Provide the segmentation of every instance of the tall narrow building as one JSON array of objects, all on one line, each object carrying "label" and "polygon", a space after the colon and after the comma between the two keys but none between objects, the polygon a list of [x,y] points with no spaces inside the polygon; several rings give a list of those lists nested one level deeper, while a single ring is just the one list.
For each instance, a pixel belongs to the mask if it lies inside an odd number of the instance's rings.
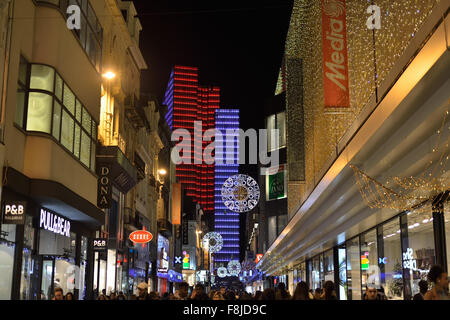
[{"label": "tall narrow building", "polygon": [[[179,182],[183,184],[187,196],[191,196],[197,202],[201,205],[205,213],[214,213],[214,164],[206,164],[203,160],[203,151],[209,143],[202,139],[204,132],[215,127],[215,118],[214,114],[215,110],[219,108],[220,100],[220,89],[217,87],[199,86],[198,81],[198,68],[194,67],[182,66],[177,65],[173,69],[170,76],[163,105],[167,105],[168,109],[166,116],[166,121],[172,131],[179,129],[186,129],[190,132],[191,141],[179,143],[178,145],[187,147],[191,150],[190,154],[182,154],[182,159],[183,163],[176,166],[176,176]],[[194,126],[196,121],[198,121],[199,130],[195,133]],[[202,146],[200,151],[193,147],[196,145]]]},{"label": "tall narrow building", "polygon": [[[222,186],[227,179],[232,176],[238,174],[239,168],[239,143],[237,131],[239,128],[239,109],[219,109],[215,111],[215,123],[216,129],[220,130],[221,136],[216,137],[216,145],[222,145],[221,152],[220,148],[216,149],[215,182],[215,232],[220,233],[223,239],[223,246],[222,250],[216,253],[214,258],[215,268],[221,267],[226,267],[229,260],[239,260],[240,249],[239,213],[233,212],[227,209],[222,201],[221,190]],[[233,141],[233,150],[227,150],[227,141]]]}]

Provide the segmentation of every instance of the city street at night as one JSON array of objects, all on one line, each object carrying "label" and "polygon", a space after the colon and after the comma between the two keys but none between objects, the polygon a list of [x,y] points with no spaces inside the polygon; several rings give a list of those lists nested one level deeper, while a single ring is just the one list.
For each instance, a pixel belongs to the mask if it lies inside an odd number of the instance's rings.
[{"label": "city street at night", "polygon": [[450,16],[450,0],[218,0],[214,1],[142,0],[0,0],[0,202],[0,299],[2,306],[28,310],[55,308],[55,315],[72,310],[80,316],[109,313],[116,318],[140,314],[144,317],[160,316],[169,319],[271,319],[312,312],[323,316],[367,312],[365,305],[375,303],[396,311],[449,310],[442,305],[427,307],[417,300],[450,300],[448,269],[450,265]]}]

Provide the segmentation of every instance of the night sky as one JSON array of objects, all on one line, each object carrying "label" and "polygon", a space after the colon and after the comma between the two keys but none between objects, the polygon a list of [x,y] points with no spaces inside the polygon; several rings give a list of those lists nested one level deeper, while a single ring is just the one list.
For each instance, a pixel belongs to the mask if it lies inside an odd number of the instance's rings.
[{"label": "night sky", "polygon": [[265,99],[273,95],[284,49],[284,44],[288,28],[293,0],[250,1],[218,0],[208,1],[133,0],[143,27],[140,40],[142,53],[150,69],[142,72],[142,91],[156,95],[161,103],[171,68],[175,64],[199,67],[199,81],[201,85],[218,85],[221,89],[221,108],[239,108],[241,112],[241,128],[263,128],[262,106]]}]

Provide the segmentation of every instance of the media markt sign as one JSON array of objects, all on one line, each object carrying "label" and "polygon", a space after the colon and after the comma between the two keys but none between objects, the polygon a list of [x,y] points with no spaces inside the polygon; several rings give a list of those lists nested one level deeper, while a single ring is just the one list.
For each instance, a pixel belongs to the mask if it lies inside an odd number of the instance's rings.
[{"label": "media markt sign", "polygon": [[284,165],[279,165],[281,166],[269,169],[269,175],[266,176],[266,192],[267,200],[273,200],[280,199],[286,197],[286,171]]},{"label": "media markt sign", "polygon": [[26,209],[26,202],[22,201],[12,201],[10,202],[5,202],[3,206],[3,224],[24,224],[24,220]]}]

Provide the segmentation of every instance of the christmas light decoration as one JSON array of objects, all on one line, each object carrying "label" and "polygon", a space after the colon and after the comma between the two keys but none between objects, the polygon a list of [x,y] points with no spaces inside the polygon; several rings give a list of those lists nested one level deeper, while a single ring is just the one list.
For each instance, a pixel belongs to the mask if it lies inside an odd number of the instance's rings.
[{"label": "christmas light decoration", "polygon": [[228,262],[227,268],[228,274],[232,276],[239,276],[241,270],[241,266],[238,260],[232,260]]},{"label": "christmas light decoration", "polygon": [[215,232],[209,232],[204,236],[203,240],[203,244],[206,250],[207,250],[211,253],[213,253],[217,252],[221,250],[223,245],[223,239],[221,235],[219,233]]},{"label": "christmas light decoration", "polygon": [[259,200],[260,196],[260,190],[258,185],[256,181],[251,177],[247,175],[242,174],[238,174],[231,177],[226,180],[223,185],[221,190],[222,200],[226,207],[230,210],[234,212],[247,212],[253,209],[257,204]]},{"label": "christmas light decoration", "polygon": [[220,267],[217,269],[217,273],[218,277],[222,278],[226,277],[228,273],[227,268],[223,267]]}]

